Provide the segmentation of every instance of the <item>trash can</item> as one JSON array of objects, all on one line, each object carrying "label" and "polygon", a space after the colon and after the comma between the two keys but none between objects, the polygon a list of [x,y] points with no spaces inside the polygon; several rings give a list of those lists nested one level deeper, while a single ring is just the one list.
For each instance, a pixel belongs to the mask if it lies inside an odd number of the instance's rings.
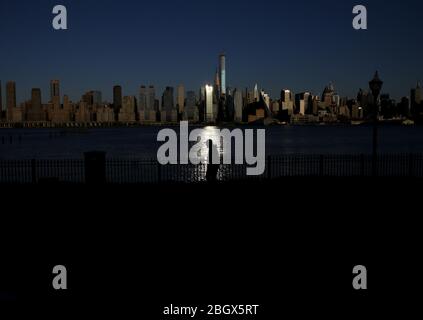
[{"label": "trash can", "polygon": [[102,184],[106,183],[106,152],[96,151],[93,151],[84,153],[85,171],[85,180],[86,184]]}]

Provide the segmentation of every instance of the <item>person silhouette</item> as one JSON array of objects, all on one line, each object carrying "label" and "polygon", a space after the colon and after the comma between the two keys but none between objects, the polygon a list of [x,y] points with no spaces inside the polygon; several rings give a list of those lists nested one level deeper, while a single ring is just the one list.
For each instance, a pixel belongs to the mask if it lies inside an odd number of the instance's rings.
[{"label": "person silhouette", "polygon": [[[208,142],[208,151],[209,155],[208,156],[208,160],[206,178],[207,182],[212,183],[217,181],[217,177],[218,171],[220,167],[220,158],[219,152],[217,146],[212,142],[214,141],[210,140]],[[216,158],[219,162],[219,163],[215,164],[213,162]]]}]

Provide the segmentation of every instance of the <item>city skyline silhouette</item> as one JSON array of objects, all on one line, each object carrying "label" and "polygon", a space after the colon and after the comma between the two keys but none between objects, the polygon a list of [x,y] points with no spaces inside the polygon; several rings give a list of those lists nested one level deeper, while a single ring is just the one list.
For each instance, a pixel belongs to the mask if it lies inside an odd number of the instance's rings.
[{"label": "city skyline silhouette", "polygon": [[281,89],[288,88],[296,92],[310,91],[318,95],[331,80],[342,95],[354,97],[358,88],[367,88],[367,75],[380,69],[386,82],[384,90],[399,99],[423,77],[423,65],[420,58],[422,50],[420,20],[423,4],[418,1],[410,0],[399,6],[396,2],[375,0],[360,2],[368,8],[368,30],[357,31],[352,28],[352,8],[358,2],[329,0],[317,3],[303,0],[292,3],[266,0],[259,4],[252,1],[239,1],[204,3],[189,1],[179,4],[169,1],[158,3],[141,3],[123,0],[98,3],[81,1],[62,1],[68,10],[69,30],[56,31],[51,26],[54,1],[26,1],[2,3],[0,18],[0,34],[3,44],[0,59],[2,63],[1,81],[15,80],[18,84],[17,99],[23,102],[32,88],[41,88],[42,92],[47,92],[50,79],[60,79],[72,101],[77,101],[82,93],[91,90],[103,91],[105,100],[112,100],[110,88],[117,84],[122,85],[128,95],[138,94],[138,86],[154,84],[160,92],[167,86],[175,86],[182,83],[191,90],[197,90],[200,85],[213,81],[216,64],[216,53],[224,51],[228,57],[227,83],[232,88],[252,87],[256,82],[273,97],[278,96]]}]

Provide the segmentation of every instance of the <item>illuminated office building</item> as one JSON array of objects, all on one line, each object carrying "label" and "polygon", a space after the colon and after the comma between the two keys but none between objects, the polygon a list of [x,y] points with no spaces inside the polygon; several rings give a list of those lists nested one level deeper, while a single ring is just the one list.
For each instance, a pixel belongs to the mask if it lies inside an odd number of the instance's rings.
[{"label": "illuminated office building", "polygon": [[219,74],[220,90],[220,95],[226,95],[226,58],[225,54],[221,54],[220,56],[219,54]]},{"label": "illuminated office building", "polygon": [[213,93],[213,86],[209,85],[206,85],[205,88],[205,106],[206,118],[206,122],[215,122],[216,118],[215,112],[214,112]]},{"label": "illuminated office building", "polygon": [[294,96],[293,92],[287,89],[285,89],[281,91],[281,98],[282,106],[282,110],[287,112],[289,114],[287,115],[292,115],[294,112]]}]

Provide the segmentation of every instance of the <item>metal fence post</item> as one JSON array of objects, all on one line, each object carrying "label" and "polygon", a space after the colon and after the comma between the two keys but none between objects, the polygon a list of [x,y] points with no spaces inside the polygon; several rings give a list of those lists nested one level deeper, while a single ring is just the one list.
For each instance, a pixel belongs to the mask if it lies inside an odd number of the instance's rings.
[{"label": "metal fence post", "polygon": [[162,179],[162,176],[161,165],[158,161],[157,164],[157,169],[158,179],[158,183],[161,183]]},{"label": "metal fence post", "polygon": [[267,160],[267,176],[268,180],[271,180],[272,178],[272,160],[270,155],[268,155]]},{"label": "metal fence post", "polygon": [[372,175],[373,177],[377,177],[379,174],[378,170],[378,166],[380,163],[381,162],[378,156],[377,152],[374,151],[373,155],[372,156]]},{"label": "metal fence post", "polygon": [[409,157],[408,161],[409,171],[409,177],[414,177],[414,155],[415,154],[411,153],[407,156]]},{"label": "metal fence post", "polygon": [[36,165],[36,161],[37,160],[33,159],[31,161],[31,180],[33,184],[36,184],[37,182],[37,174]]},{"label": "metal fence post", "polygon": [[320,155],[319,162],[319,175],[321,178],[324,174],[324,156],[322,155]]}]

